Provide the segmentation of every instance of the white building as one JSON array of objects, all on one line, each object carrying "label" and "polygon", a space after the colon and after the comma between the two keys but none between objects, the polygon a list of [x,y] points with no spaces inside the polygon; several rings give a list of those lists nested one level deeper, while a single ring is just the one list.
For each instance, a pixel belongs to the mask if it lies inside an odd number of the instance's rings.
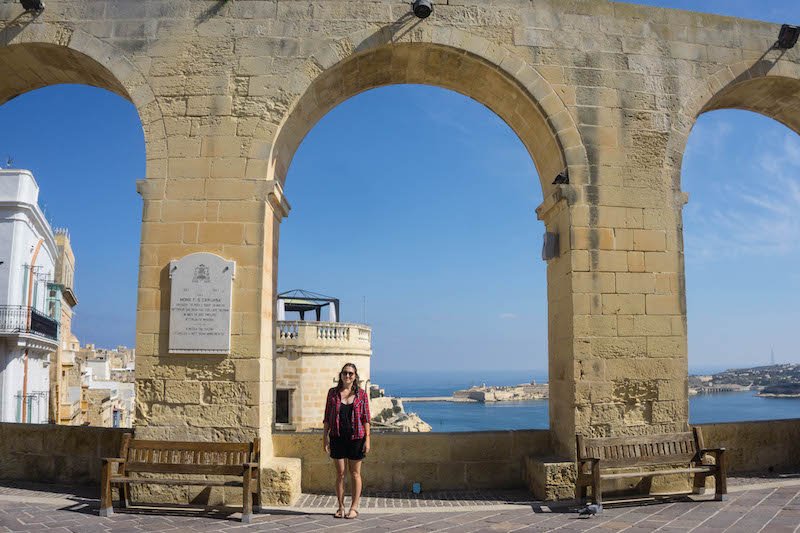
[{"label": "white building", "polygon": [[86,366],[89,370],[93,381],[107,381],[111,379],[111,370],[110,361],[102,355],[96,359],[90,359],[86,360]]},{"label": "white building", "polygon": [[48,423],[49,369],[50,356],[58,349],[58,322],[48,315],[48,283],[53,281],[57,251],[53,232],[38,205],[39,188],[32,174],[28,170],[2,169],[0,176],[0,422]]}]

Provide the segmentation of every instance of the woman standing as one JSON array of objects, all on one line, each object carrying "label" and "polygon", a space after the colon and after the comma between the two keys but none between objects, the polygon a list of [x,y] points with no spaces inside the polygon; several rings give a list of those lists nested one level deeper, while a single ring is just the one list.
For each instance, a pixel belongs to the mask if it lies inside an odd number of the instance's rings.
[{"label": "woman standing", "polygon": [[[352,519],[358,517],[358,508],[362,487],[360,472],[362,460],[370,450],[370,413],[367,393],[361,388],[356,366],[351,363],[346,363],[339,374],[338,385],[328,390],[324,419],[323,447],[334,461],[337,473],[336,488],[338,507],[334,517]],[[345,467],[348,463],[350,472],[352,497],[349,511],[345,514],[344,503]]]}]

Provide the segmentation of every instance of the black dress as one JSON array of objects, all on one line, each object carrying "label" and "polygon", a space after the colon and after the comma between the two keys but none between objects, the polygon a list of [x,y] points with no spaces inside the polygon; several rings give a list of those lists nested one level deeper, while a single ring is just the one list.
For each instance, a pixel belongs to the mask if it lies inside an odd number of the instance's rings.
[{"label": "black dress", "polygon": [[330,436],[330,458],[337,459],[363,460],[365,455],[364,450],[365,442],[365,438],[357,439],[352,439],[352,428],[353,404],[348,404],[340,403],[339,410],[339,436]]}]

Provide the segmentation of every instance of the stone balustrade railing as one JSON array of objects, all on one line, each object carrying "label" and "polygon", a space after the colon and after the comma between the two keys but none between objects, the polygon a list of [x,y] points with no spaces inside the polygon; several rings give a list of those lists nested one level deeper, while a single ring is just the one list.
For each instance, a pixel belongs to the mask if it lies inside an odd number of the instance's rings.
[{"label": "stone balustrade railing", "polygon": [[295,347],[302,349],[312,349],[316,348],[357,353],[371,350],[371,328],[363,324],[303,321],[278,321],[276,328],[276,347],[281,348]]}]

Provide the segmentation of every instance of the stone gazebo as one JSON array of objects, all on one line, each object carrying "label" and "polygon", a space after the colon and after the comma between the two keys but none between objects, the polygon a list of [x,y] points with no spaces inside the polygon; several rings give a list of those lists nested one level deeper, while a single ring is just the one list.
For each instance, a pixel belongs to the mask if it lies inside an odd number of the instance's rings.
[{"label": "stone gazebo", "polygon": [[[283,430],[301,430],[321,428],[327,390],[336,384],[339,371],[345,363],[355,363],[363,388],[368,388],[370,372],[371,342],[371,328],[366,325],[339,322],[339,300],[303,290],[295,290],[278,294],[277,313],[275,363],[275,428]],[[286,313],[299,313],[300,320],[286,320]],[[314,313],[315,321],[305,321],[306,312]],[[324,322],[322,310],[327,308],[328,320]]]}]

